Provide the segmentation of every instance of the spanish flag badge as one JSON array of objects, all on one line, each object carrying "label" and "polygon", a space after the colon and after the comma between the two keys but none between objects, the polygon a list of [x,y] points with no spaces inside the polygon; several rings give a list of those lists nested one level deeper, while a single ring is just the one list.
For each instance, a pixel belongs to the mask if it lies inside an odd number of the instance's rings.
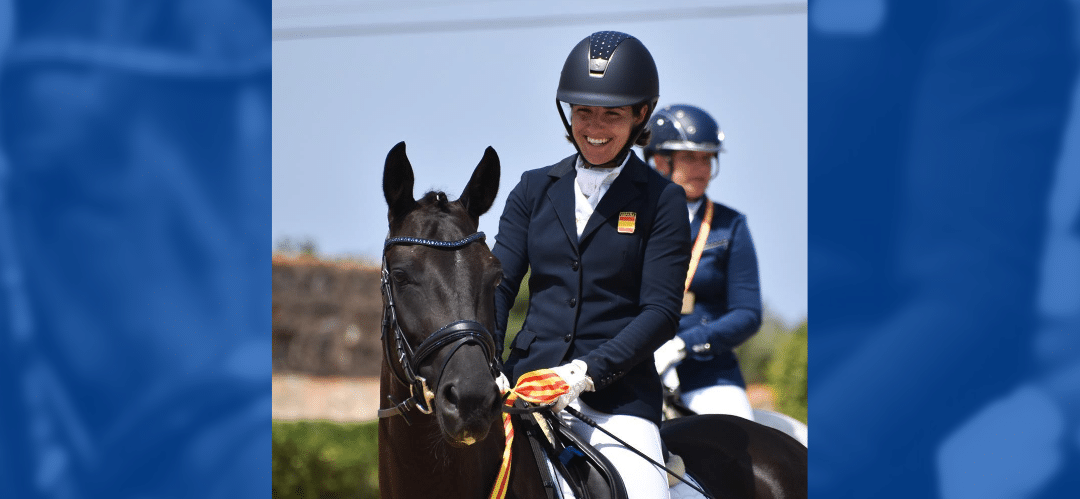
[{"label": "spanish flag badge", "polygon": [[636,218],[636,212],[620,212],[617,228],[618,233],[632,234],[635,230]]}]

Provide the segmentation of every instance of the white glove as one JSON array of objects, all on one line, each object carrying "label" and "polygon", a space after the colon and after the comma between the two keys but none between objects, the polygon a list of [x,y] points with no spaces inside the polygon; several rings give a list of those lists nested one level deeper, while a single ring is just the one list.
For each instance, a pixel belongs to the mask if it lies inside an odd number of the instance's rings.
[{"label": "white glove", "polygon": [[657,372],[662,374],[670,368],[676,365],[686,357],[686,345],[682,338],[676,337],[668,341],[660,347],[654,353],[654,359]]},{"label": "white glove", "polygon": [[681,383],[676,369],[670,368],[660,375],[662,383],[667,390],[673,391],[681,387]]},{"label": "white glove", "polygon": [[512,387],[504,373],[500,373],[496,380],[497,385],[500,394],[504,394],[508,392]]},{"label": "white glove", "polygon": [[594,391],[594,385],[592,380],[586,373],[588,365],[583,361],[579,359],[564,365],[551,369],[564,380],[569,387],[569,391],[558,398],[552,409],[557,413],[579,397],[582,392],[587,391]]}]

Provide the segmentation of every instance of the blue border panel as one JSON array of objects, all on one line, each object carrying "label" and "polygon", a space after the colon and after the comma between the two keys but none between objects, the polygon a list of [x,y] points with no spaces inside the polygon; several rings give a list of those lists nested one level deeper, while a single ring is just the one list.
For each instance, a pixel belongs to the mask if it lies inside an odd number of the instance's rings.
[{"label": "blue border panel", "polygon": [[[1047,214],[1054,189],[1080,165],[1063,152],[1080,141],[1080,132],[1066,133],[1076,68],[1075,11],[1067,1],[970,0],[864,1],[812,0],[809,15],[810,177],[810,297],[811,321],[809,385],[811,445],[810,492],[812,498],[1051,497],[1076,485],[1077,468],[1080,388],[1078,347],[1063,355],[1045,355],[1036,346],[1049,339],[1069,348],[1080,346],[1080,291],[1068,288],[1074,308],[1047,306],[1042,289],[1056,285],[1047,276],[1076,267],[1080,257],[1047,272],[1049,237],[1080,240],[1080,204],[1061,215],[1074,222],[1056,225]],[[1063,321],[1072,321],[1072,340],[1061,335]]]},{"label": "blue border panel", "polygon": [[85,498],[109,497],[206,498],[268,497],[270,486],[270,92],[270,2],[234,0],[153,2],[117,1],[0,0],[0,339],[0,497]]}]

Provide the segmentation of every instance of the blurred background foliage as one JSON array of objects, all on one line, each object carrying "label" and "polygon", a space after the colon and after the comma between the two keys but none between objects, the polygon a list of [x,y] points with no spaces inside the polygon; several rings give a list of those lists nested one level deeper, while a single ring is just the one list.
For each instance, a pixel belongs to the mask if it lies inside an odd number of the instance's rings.
[{"label": "blurred background foliage", "polygon": [[272,426],[272,497],[276,499],[359,499],[378,498],[378,458],[377,421],[357,423],[339,423],[327,421],[273,421]]},{"label": "blurred background foliage", "polygon": [[781,337],[779,344],[774,348],[772,358],[767,361],[768,369],[767,383],[776,393],[776,409],[807,424],[808,418],[807,376],[808,368],[808,323],[804,320],[795,330]]}]

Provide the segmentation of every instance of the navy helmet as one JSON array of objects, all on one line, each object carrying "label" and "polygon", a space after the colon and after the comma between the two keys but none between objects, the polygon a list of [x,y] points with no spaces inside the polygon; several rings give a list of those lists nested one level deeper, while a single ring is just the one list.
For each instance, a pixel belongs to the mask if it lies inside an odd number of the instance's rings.
[{"label": "navy helmet", "polygon": [[575,105],[614,107],[643,104],[647,106],[646,120],[631,132],[631,136],[623,151],[616,157],[620,158],[637,142],[647,127],[648,119],[654,109],[659,96],[659,81],[656,65],[648,49],[636,38],[628,34],[614,31],[599,31],[580,41],[572,50],[563,65],[555,102],[567,132],[573,142],[568,106]]},{"label": "navy helmet", "polygon": [[717,123],[707,112],[695,106],[682,104],[665,106],[656,112],[649,124],[651,135],[650,142],[642,149],[646,160],[657,154],[679,150],[718,153],[723,149],[724,134]]}]

